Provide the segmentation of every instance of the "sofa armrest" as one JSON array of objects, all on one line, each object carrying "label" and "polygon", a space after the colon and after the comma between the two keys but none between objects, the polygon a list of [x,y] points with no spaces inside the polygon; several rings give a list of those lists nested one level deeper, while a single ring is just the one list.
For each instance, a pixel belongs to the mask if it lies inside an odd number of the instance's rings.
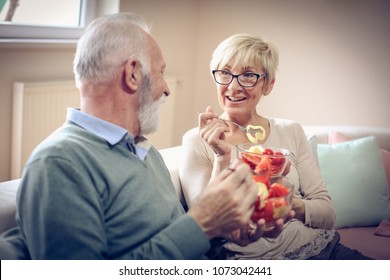
[{"label": "sofa armrest", "polygon": [[12,227],[16,226],[15,216],[16,212],[16,196],[17,190],[21,179],[16,179],[14,180],[8,181],[0,183],[0,233],[5,231]]},{"label": "sofa armrest", "polygon": [[173,147],[167,148],[159,150],[170,173],[172,181],[175,187],[177,195],[180,201],[183,206],[186,206],[186,202],[183,193],[179,176],[179,162],[178,160],[181,156],[181,146],[175,146]]}]

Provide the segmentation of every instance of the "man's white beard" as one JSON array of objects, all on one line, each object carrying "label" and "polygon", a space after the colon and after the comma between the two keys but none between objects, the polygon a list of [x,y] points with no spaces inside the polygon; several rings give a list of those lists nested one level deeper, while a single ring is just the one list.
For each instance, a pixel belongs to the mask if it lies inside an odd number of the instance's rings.
[{"label": "man's white beard", "polygon": [[157,100],[153,102],[152,94],[151,83],[149,75],[143,76],[143,82],[141,90],[142,94],[140,101],[140,106],[138,114],[138,118],[140,125],[140,135],[147,135],[156,132],[159,126],[160,119],[159,112],[160,105],[165,102],[165,93]]}]

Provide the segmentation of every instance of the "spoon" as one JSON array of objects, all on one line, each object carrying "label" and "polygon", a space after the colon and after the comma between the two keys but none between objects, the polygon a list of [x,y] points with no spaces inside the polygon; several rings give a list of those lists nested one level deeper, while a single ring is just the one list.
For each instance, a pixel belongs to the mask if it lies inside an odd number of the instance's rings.
[{"label": "spoon", "polygon": [[231,123],[235,125],[242,131],[245,133],[249,132],[248,131],[247,128],[241,125],[240,125],[237,123],[230,120],[222,119],[224,118],[219,118],[220,120]]}]

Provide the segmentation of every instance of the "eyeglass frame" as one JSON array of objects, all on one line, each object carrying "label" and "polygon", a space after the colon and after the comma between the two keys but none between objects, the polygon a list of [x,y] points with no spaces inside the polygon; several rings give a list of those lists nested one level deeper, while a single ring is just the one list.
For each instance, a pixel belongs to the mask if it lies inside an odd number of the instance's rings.
[{"label": "eyeglass frame", "polygon": [[[260,79],[268,76],[267,73],[260,73],[262,74],[251,72],[244,72],[240,74],[236,75],[233,74],[228,71],[224,70],[212,70],[213,77],[216,83],[220,84],[221,85],[228,85],[232,82],[234,78],[236,78],[238,83],[241,87],[248,88],[250,88],[256,86],[259,80]],[[244,74],[246,74],[249,73],[255,75],[257,79],[256,80],[254,84],[250,86],[245,86],[241,84],[239,79],[238,77]],[[226,83],[222,83],[218,82],[215,76],[216,72],[217,74],[219,72],[225,72],[230,74],[231,75],[231,79],[230,82]]]}]

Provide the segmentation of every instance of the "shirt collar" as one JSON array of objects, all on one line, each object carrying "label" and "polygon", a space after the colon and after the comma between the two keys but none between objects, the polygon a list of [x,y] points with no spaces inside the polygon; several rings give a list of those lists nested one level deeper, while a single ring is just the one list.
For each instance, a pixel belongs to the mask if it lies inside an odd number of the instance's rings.
[{"label": "shirt collar", "polygon": [[85,113],[77,109],[73,108],[68,108],[67,113],[67,119],[73,122],[82,127],[88,131],[106,140],[109,144],[114,145],[127,141],[127,138],[130,138],[131,142],[135,143],[135,147],[137,156],[142,160],[144,160],[151,146],[147,139],[142,136],[137,136],[134,140],[134,137],[125,129],[121,127],[106,121]]}]

